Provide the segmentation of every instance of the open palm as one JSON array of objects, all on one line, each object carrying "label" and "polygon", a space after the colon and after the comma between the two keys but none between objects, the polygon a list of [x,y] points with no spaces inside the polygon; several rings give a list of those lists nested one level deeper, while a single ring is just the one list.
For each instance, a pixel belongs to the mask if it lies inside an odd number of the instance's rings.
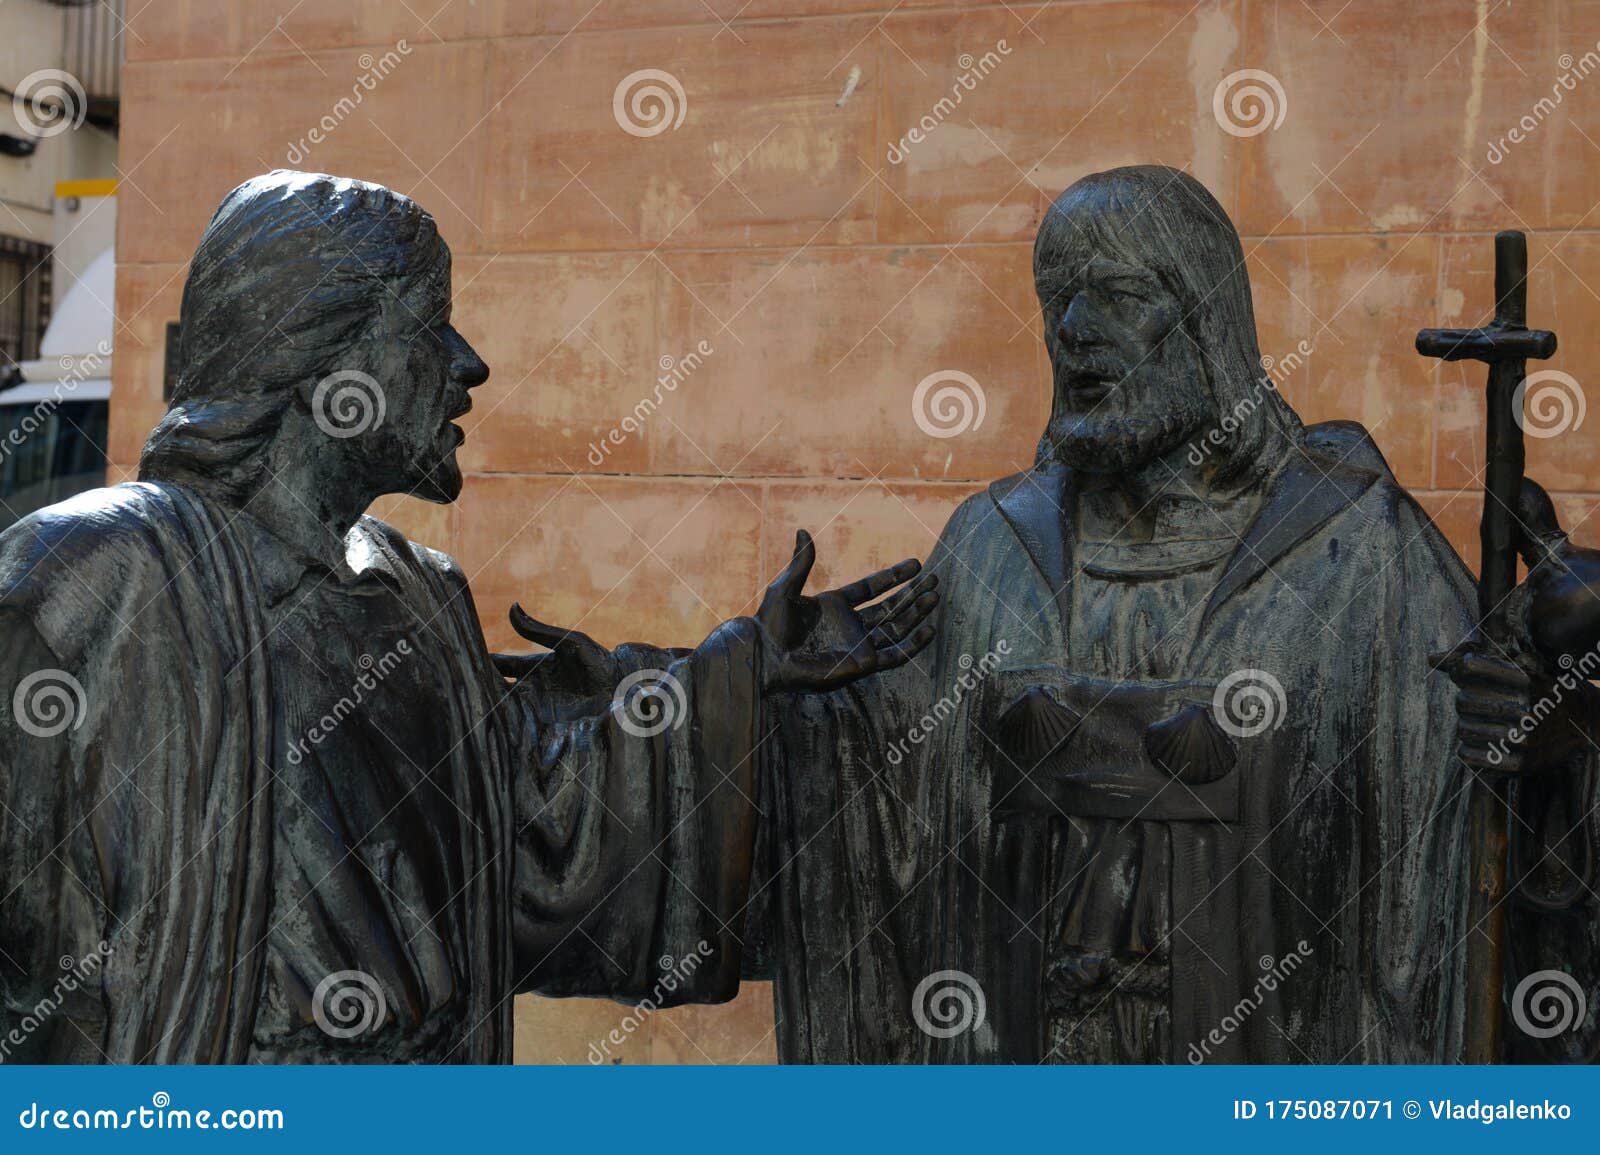
[{"label": "open palm", "polygon": [[[933,640],[934,627],[927,619],[939,602],[937,575],[921,573],[921,562],[911,558],[838,588],[809,597],[802,592],[817,555],[812,537],[803,529],[797,533],[795,552],[789,564],[769,587],[756,616],[769,641],[766,683],[768,689],[824,691],[835,689],[869,675],[905,664]],[[806,648],[813,634],[828,640],[826,648]],[[877,601],[894,590],[893,596]]]}]

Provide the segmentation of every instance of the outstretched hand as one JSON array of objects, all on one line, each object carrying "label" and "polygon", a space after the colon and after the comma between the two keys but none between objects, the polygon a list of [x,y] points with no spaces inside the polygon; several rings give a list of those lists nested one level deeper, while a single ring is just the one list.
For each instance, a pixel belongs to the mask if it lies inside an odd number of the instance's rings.
[{"label": "outstretched hand", "polygon": [[490,656],[499,673],[504,677],[520,680],[537,672],[547,670],[556,676],[556,683],[581,692],[608,692],[615,682],[613,654],[587,635],[575,630],[567,630],[538,621],[514,603],[510,610],[510,624],[520,636],[547,649],[548,653],[520,655],[494,653]]},{"label": "outstretched hand", "polygon": [[[939,602],[937,575],[921,574],[921,562],[910,558],[841,587],[808,598],[802,592],[815,560],[815,544],[804,529],[797,533],[795,552],[789,564],[768,588],[757,615],[768,645],[766,689],[824,691],[836,689],[866,676],[903,665],[929,644],[934,636],[934,626],[926,620]],[[831,648],[800,652],[821,625]],[[893,596],[876,600],[893,591]]]}]

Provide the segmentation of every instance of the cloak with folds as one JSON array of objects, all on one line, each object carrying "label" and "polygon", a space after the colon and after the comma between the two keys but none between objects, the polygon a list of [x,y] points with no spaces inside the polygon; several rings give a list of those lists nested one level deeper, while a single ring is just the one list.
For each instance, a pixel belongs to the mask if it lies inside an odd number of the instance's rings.
[{"label": "cloak with folds", "polygon": [[[31,516],[0,535],[0,681],[9,708],[0,711],[0,1037],[10,1061],[242,1063],[251,1057],[270,924],[273,813],[296,804],[278,774],[287,748],[264,626],[261,585],[224,509],[183,485],[140,482],[85,494]],[[511,689],[493,668],[463,576],[447,556],[413,545],[384,523],[363,518],[356,533],[434,639],[423,655],[452,690],[435,708],[452,736],[449,765],[438,769],[465,821],[453,846],[468,879],[451,912],[467,929],[465,1033],[438,1060],[509,1062],[512,994],[525,990],[665,1003],[726,1000],[736,993],[741,946],[725,922],[745,901],[754,824],[752,755],[760,712],[755,624],[727,622],[694,652],[628,647],[634,669],[660,666],[683,688],[688,724],[641,736],[621,726],[607,687],[567,685],[553,664]],[[358,1044],[320,1035],[302,1007],[313,1058],[382,1061],[388,1020]],[[662,985],[662,958],[705,960]],[[63,714],[26,699],[54,684]],[[339,773],[377,773],[378,767],[338,766]],[[337,930],[360,941],[360,920]]]},{"label": "cloak with folds", "polygon": [[[775,978],[779,1050],[785,1062],[1047,1061],[1043,926],[1061,881],[1047,876],[1047,825],[1065,815],[1158,819],[1171,829],[1170,1062],[1450,1062],[1462,1054],[1468,778],[1455,757],[1454,686],[1427,661],[1465,638],[1473,626],[1474,585],[1459,558],[1392,475],[1365,431],[1351,422],[1312,427],[1268,483],[1261,508],[1203,607],[1198,635],[1170,682],[1132,686],[1063,669],[1074,570],[1073,473],[1055,463],[998,482],[957,509],[929,561],[943,592],[939,635],[928,659],[839,693],[803,698],[765,749],[768,799],[751,921],[759,959]],[[1277,727],[1233,740],[1238,759],[1219,780],[1191,788],[1157,766],[1140,731],[1210,700],[1218,683],[1238,671],[1267,671],[1283,688]],[[1565,925],[1512,919],[1513,953],[1525,970],[1563,966],[1594,990],[1596,903],[1586,901]],[[1046,694],[1082,717],[1060,754],[1035,768],[1018,765],[1002,740],[1000,720],[1026,694]],[[1591,1046],[1593,1039],[1571,1037],[1551,1043],[1546,1058]],[[1290,955],[1301,961],[1291,975],[1262,979]]]}]

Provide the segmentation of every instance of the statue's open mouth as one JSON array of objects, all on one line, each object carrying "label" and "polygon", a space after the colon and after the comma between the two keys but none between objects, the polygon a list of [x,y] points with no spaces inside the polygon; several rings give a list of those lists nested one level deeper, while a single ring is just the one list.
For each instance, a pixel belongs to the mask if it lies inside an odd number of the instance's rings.
[{"label": "statue's open mouth", "polygon": [[441,439],[449,441],[451,448],[457,447],[465,441],[465,433],[462,428],[454,423],[455,419],[459,418],[470,412],[473,407],[470,396],[463,394],[460,404],[446,415],[444,424],[441,430]]},{"label": "statue's open mouth", "polygon": [[1107,395],[1120,384],[1122,374],[1111,371],[1086,370],[1071,373],[1066,380],[1067,392],[1076,399],[1097,400]]}]

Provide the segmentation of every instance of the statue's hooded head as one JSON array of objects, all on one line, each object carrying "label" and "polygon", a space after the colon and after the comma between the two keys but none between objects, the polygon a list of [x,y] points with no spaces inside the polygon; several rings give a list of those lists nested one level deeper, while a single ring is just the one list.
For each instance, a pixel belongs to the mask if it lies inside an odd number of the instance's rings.
[{"label": "statue's hooded head", "polygon": [[1270,473],[1301,434],[1300,421],[1263,373],[1244,258],[1236,230],[1212,195],[1188,174],[1163,166],[1118,168],[1079,179],[1052,204],[1038,231],[1033,261],[1055,391],[1051,418],[1038,455],[1090,472],[1113,473],[1139,468],[1188,444],[1203,444],[1203,457],[1219,480],[1244,480]]},{"label": "statue's hooded head", "polygon": [[191,263],[181,308],[180,373],[168,411],[143,447],[141,477],[186,483],[239,501],[246,500],[271,476],[272,454],[316,455],[333,464],[328,476],[377,494],[400,491],[443,503],[458,497],[462,482],[455,455],[463,434],[450,420],[470,408],[466,391],[486,379],[488,369],[450,324],[450,254],[429,214],[409,198],[377,185],[343,178],[280,170],[245,182],[228,195],[207,227]]}]

